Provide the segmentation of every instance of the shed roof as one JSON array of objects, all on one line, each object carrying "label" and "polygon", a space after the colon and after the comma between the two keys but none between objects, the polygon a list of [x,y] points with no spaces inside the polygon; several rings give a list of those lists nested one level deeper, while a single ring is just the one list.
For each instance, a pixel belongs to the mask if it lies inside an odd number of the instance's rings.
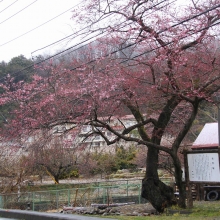
[{"label": "shed roof", "polygon": [[219,143],[218,142],[218,123],[206,123],[202,130],[195,141],[192,146],[192,149],[199,148],[209,148],[218,147]]}]

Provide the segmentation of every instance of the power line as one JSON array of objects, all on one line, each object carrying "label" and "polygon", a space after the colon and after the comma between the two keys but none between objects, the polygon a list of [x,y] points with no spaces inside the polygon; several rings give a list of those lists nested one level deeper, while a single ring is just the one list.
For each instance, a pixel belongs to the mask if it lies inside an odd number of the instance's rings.
[{"label": "power line", "polygon": [[11,4],[5,8],[1,11],[0,12],[1,13],[7,9],[18,1],[19,0],[14,1],[12,4]]},{"label": "power line", "polygon": [[[215,6],[200,13],[184,20],[170,27],[170,28],[175,27],[178,25],[183,24],[183,23],[191,20],[196,18],[197,17],[207,13],[208,12],[217,8],[220,7],[220,3],[219,5]],[[20,72],[28,69],[34,67],[32,66],[37,65],[46,61],[68,50],[69,48],[56,54],[45,59],[27,67],[11,75],[14,75],[20,73]],[[118,52],[135,45],[135,44],[139,43],[144,40],[140,40],[140,41],[134,43],[120,49],[114,51],[110,53],[105,55],[104,57],[106,57],[110,55],[112,55]],[[74,68],[70,69],[72,71],[82,67],[83,66],[91,63],[96,61],[98,58],[95,59],[90,61]],[[161,47],[159,47],[155,49],[153,49],[151,50],[138,55],[135,58],[139,56],[141,56],[145,54],[153,51],[159,48]],[[203,29],[208,29],[208,28],[216,25],[220,23],[217,23]],[[158,32],[159,33],[161,33],[169,29],[167,29],[167,28],[163,30]],[[129,59],[126,60],[119,63],[120,64],[128,61]],[[168,45],[172,43],[173,42],[170,42],[165,45]],[[203,30],[201,28],[200,30],[196,32],[199,32]],[[2,77],[0,80],[4,79],[6,77]],[[196,33],[191,34],[192,35]],[[185,38],[188,36],[184,37]],[[134,57],[133,58],[134,60]]]},{"label": "power line", "polygon": [[[91,24],[78,31],[76,31],[76,32],[61,39],[46,46],[36,50],[30,53],[32,54],[38,51],[46,48],[62,41],[63,40],[64,40],[74,35],[78,34],[84,30],[85,30],[89,27],[90,27],[95,24],[103,20],[112,15],[113,14],[110,14],[106,16],[95,22],[94,22]],[[152,8],[157,6],[166,1],[168,0],[164,0],[160,2],[153,6],[152,6],[146,10],[152,9]],[[118,25],[125,23],[126,22],[123,22]],[[74,48],[72,47],[68,48],[70,49]],[[87,40],[83,41],[83,42],[87,42],[85,41]],[[172,2],[177,1],[175,0]],[[68,50],[67,48],[65,51]],[[78,45],[79,44],[75,45],[78,46]],[[60,54],[59,52],[58,56]],[[90,37],[89,39],[91,39]]]},{"label": "power line", "polygon": [[[170,28],[172,28],[184,23],[191,20],[196,18],[213,10],[219,7],[220,7],[220,3],[219,5],[213,6],[213,7],[202,12],[186,19],[180,22],[175,24],[170,27],[165,29],[158,32],[157,34],[160,34],[164,32]],[[58,55],[62,54],[62,53],[67,51],[73,48],[74,47],[80,45],[78,44],[76,45],[75,45],[71,47],[52,56],[45,60],[51,59],[49,58],[53,58]],[[125,47],[120,50],[118,50],[114,51],[109,54],[105,55],[107,56],[111,55],[120,51],[127,48],[128,47],[129,47],[133,46],[138,43],[136,42],[134,43],[129,45]],[[96,59],[94,60],[89,61],[89,63],[95,62]],[[123,21],[122,23],[118,24],[120,25],[124,23]],[[82,42],[84,42],[88,41],[86,40],[84,41]],[[141,39],[140,43],[142,41]],[[91,39],[90,37],[89,40]],[[86,64],[88,64],[87,62]],[[80,67],[82,67],[81,65]]]},{"label": "power line", "polygon": [[[152,52],[165,46],[167,46],[171,44],[176,41],[173,40],[173,41],[168,42],[164,45],[163,46],[161,45],[157,47],[150,50],[146,51],[131,58],[129,58],[117,63],[117,65],[125,63],[132,59],[133,61],[136,57],[137,58],[146,54],[152,53]],[[181,40],[188,37],[200,32],[206,30],[219,24],[220,24],[220,21],[216,23],[207,27],[202,28],[196,32],[191,34],[191,35],[186,36],[181,38]],[[70,69],[70,71],[73,71],[91,63],[96,61],[98,59],[95,59],[74,68]],[[119,51],[122,51],[120,50],[116,50],[118,51],[114,51],[111,53],[107,55],[109,55],[113,54]],[[102,70],[98,69],[100,70],[93,72],[95,73],[99,72],[103,70],[105,70],[105,68],[100,69]],[[133,43],[132,45],[128,45],[128,46],[123,48],[122,50],[134,45]],[[153,84],[148,82],[148,84],[152,85]],[[112,66],[107,67],[110,68],[114,66]],[[126,67],[130,66],[128,65],[126,66],[124,67]],[[138,43],[142,41],[140,39],[140,41]],[[115,69],[110,69],[113,70]]]},{"label": "power line", "polygon": [[[40,50],[44,49],[57,43],[79,33],[83,30],[84,30],[90,26],[92,25],[88,25],[88,26],[79,31],[76,32],[70,35],[68,35],[68,36],[57,41],[42,48],[36,50],[30,53],[32,54]],[[183,23],[188,21],[189,20],[190,20],[199,16],[204,13],[199,13],[201,14],[198,14],[183,21],[181,22]],[[206,13],[210,11],[215,9],[216,8],[220,6],[218,5],[208,10]],[[73,48],[74,46],[73,46],[69,48],[68,48],[65,50],[63,52],[67,52],[66,51]],[[51,58],[52,58],[57,55],[60,55],[62,52],[60,52],[59,53],[52,56]],[[178,24],[176,24],[171,27],[174,27],[182,23],[176,23]],[[164,30],[163,30],[159,32],[158,33],[158,34],[162,32],[164,32]],[[83,43],[87,41],[86,39],[85,41],[81,42]],[[76,45],[75,46],[76,46],[80,45],[78,44]],[[104,19],[107,17],[102,18]],[[80,5],[82,3],[81,1]],[[161,3],[160,1],[159,5]],[[79,5],[78,3],[77,7]],[[94,36],[97,37],[97,36],[98,35]],[[88,39],[91,40],[91,38]],[[163,0],[162,2],[164,2]],[[97,23],[96,21],[95,23]],[[1,44],[0,46],[2,46]]]},{"label": "power line", "polygon": [[[75,32],[74,33],[67,36],[59,40],[47,45],[32,52],[30,53],[32,54],[36,52],[46,48],[53,45],[58,43],[61,42],[61,41],[66,39],[77,34],[78,34],[84,30],[85,30],[89,27],[92,26],[90,25],[87,26],[80,30]],[[107,17],[108,17],[111,15],[107,16],[99,20],[98,22],[100,21],[106,18]],[[95,22],[92,24],[93,26],[93,24],[97,23],[97,22]],[[81,3],[83,3],[82,1]]]},{"label": "power line", "polygon": [[213,8],[208,9],[205,11],[195,15],[187,19],[183,20],[183,21],[171,26],[171,27],[175,27],[186,22],[198,17],[211,11],[215,9],[220,7],[220,4],[217,5],[212,7]]},{"label": "power line", "polygon": [[13,39],[6,42],[0,45],[0,47],[1,47],[11,42],[20,38],[21,37],[26,36],[24,35],[28,34],[33,31],[39,28],[55,19],[67,12],[75,7],[76,7],[81,4],[84,2],[82,2],[72,7],[58,15],[52,18],[36,27],[28,31],[23,34],[18,36],[18,37],[13,38]]},{"label": "power line", "polygon": [[[89,42],[89,43],[93,42],[98,38],[95,38],[101,35],[105,32],[107,32],[107,30],[106,30],[103,32],[99,33],[96,35],[86,39],[87,40],[81,41],[81,42],[74,45],[68,48],[53,55],[47,58],[42,61],[43,62],[52,58],[56,57],[56,56],[61,54],[75,47],[80,45],[81,44],[86,42],[94,38],[96,39],[94,40]],[[160,2],[155,5],[150,7],[150,8],[146,9],[148,10],[152,9],[154,7],[155,7],[164,2],[168,0],[164,0]],[[117,25],[116,26],[116,27],[125,23],[127,22],[125,21],[121,23]],[[72,52],[77,50],[84,46],[84,45],[80,47],[75,49],[76,50],[70,51]],[[94,22],[92,25],[96,23],[98,22]],[[114,14],[110,14],[109,16],[113,15]],[[130,24],[126,24],[124,27],[127,25],[128,25]],[[90,25],[86,27],[92,26]],[[92,33],[94,32],[90,33],[90,34],[94,34]],[[177,0],[172,1],[174,2]],[[131,20],[130,25],[132,22]],[[81,32],[79,31],[80,32],[75,32],[77,33]],[[106,18],[105,16],[104,20]]]},{"label": "power line", "polygon": [[[219,7],[220,7],[220,3],[219,5],[213,7],[202,12],[184,20],[176,24],[175,24],[168,28],[165,28],[165,29],[158,32],[156,33],[159,34],[160,34],[168,30],[169,29],[177,26],[184,23],[196,18],[213,10]],[[104,57],[106,57],[110,55],[112,55],[118,52],[128,48],[137,44],[138,43],[139,43],[146,39],[141,39],[137,42],[135,42],[124,47],[122,49],[116,50],[112,52],[105,55]],[[86,65],[96,61],[98,59],[95,59],[90,61],[72,69],[70,70],[77,70],[75,69],[80,68],[84,65]],[[214,25],[201,29],[198,31],[196,32],[199,32],[203,30],[208,29],[208,28],[216,25],[215,23]],[[136,56],[136,57],[133,57],[133,59],[137,57],[143,55],[149,52],[144,52],[144,53],[141,54]],[[118,64],[120,64],[128,61],[130,59],[125,60],[127,61],[123,61]],[[172,43],[173,42],[168,42],[170,43],[166,43],[165,47],[166,46]],[[152,52],[156,49],[153,49],[149,51],[150,52]],[[181,38],[183,39],[187,37],[189,37],[188,36]],[[161,47],[160,45],[157,49]],[[191,34],[192,35],[196,33]],[[219,24],[220,22],[219,23],[216,24]]]},{"label": "power line", "polygon": [[[35,52],[45,48],[61,41],[79,33],[92,25],[94,25],[94,24],[99,22],[104,19],[105,19],[110,16],[112,15],[110,14],[95,22],[82,29],[81,30],[74,33],[53,43],[42,48],[34,51],[30,54],[33,54]],[[16,39],[23,36],[28,33],[38,28],[38,27],[42,26],[52,20],[59,16],[59,15],[54,18],[53,18],[37,27],[19,36],[1,45],[0,46],[0,47],[11,42]],[[53,55],[46,59],[47,60],[63,53],[64,52],[65,52],[73,48],[74,47],[80,45],[78,44],[77,44],[58,53]],[[93,39],[91,38],[97,37],[100,35],[98,34],[86,40],[80,43],[83,43],[87,41]],[[159,5],[160,4],[168,0],[164,0],[151,7],[152,8]],[[73,8],[78,6],[79,5],[83,3],[84,2],[80,2],[80,3],[73,7]],[[67,10],[67,11],[71,9],[71,8]],[[62,14],[66,12],[66,11],[62,13]],[[103,34],[102,32],[101,34]]]},{"label": "power line", "polygon": [[[120,23],[115,26],[114,27],[114,28],[119,27],[121,26],[119,25],[125,24],[125,25],[120,28],[122,28],[127,27],[125,26],[129,25],[133,23],[132,20],[130,23],[126,24],[126,22],[128,21],[123,21],[125,22]],[[92,37],[88,39],[80,42],[81,43],[77,44],[74,46],[70,48],[68,48],[63,52],[65,52],[70,49],[71,49],[76,46],[78,46],[83,43],[95,37]],[[148,10],[152,9],[152,8],[157,6],[166,1],[168,0],[164,0],[160,2],[155,5],[150,7],[151,8],[146,9]],[[85,46],[86,45],[81,45],[83,46],[79,47],[74,50],[73,50],[66,54],[64,54],[64,56],[77,50]],[[98,35],[98,36],[104,34],[102,33],[107,32],[107,30],[105,30],[105,31],[99,34]],[[90,43],[95,42],[97,38],[93,39],[95,40],[88,42]],[[169,5],[170,4],[175,2],[177,0],[173,0],[172,2],[168,4]],[[160,9],[164,7],[167,6],[167,5],[163,6]],[[108,35],[108,33],[105,35],[103,36],[106,36]],[[147,16],[146,14],[145,17]]]},{"label": "power line", "polygon": [[[72,47],[58,53],[45,59],[43,59],[43,60],[36,63],[27,67],[23,68],[23,69],[16,72],[12,74],[11,75],[11,76],[21,73],[21,72],[29,69],[35,66],[36,65],[38,65],[58,55],[68,50],[73,48],[74,47],[80,45],[78,44],[73,46]],[[160,2],[155,5],[150,7],[148,10],[153,9],[151,8],[155,7],[164,2],[168,0],[164,0]],[[0,80],[4,79],[6,77],[2,77],[1,79],[0,77]],[[126,22],[123,22],[118,25],[120,25]],[[173,0],[175,1],[177,0]],[[94,23],[96,23],[95,21]]]},{"label": "power line", "polygon": [[[196,32],[192,34],[191,35],[195,34],[196,33],[198,33],[207,29],[211,27],[213,27],[219,24],[220,24],[220,21],[207,27],[202,28]],[[135,58],[136,58],[145,54],[150,53],[156,50],[157,49],[161,48],[162,47],[164,46],[159,46],[159,47],[149,50],[143,53],[136,56]],[[173,43],[175,41],[171,41],[171,42],[166,43],[166,46]],[[121,64],[129,60],[128,58],[126,61],[119,62],[118,64]],[[183,40],[185,38],[189,36],[184,36],[186,37],[182,37]],[[152,85],[153,84],[148,82],[148,84]],[[71,72],[73,69],[70,69]],[[97,71],[93,73],[99,72]],[[112,70],[114,70],[113,68]]]},{"label": "power line", "polygon": [[[46,61],[70,49],[73,48],[72,46],[71,48],[69,48],[56,54],[45,59],[36,63],[35,64],[25,68],[21,70],[16,73],[13,74],[13,75],[30,68],[34,66],[35,65],[37,65]],[[106,57],[113,54],[125,49],[135,45],[136,44],[138,44],[136,43],[138,42],[134,43],[127,46],[121,49],[117,50],[114,51],[110,53],[105,56]],[[96,61],[98,59],[93,59],[95,60],[92,60],[79,66],[72,69],[70,70],[72,71],[78,69],[76,68],[80,68],[84,65],[89,64]],[[190,20],[191,19],[185,19],[185,20],[180,22],[181,25],[183,23]],[[200,15],[208,12],[205,11],[199,14]],[[160,33],[161,33],[166,30],[162,30],[164,31],[160,31]],[[197,17],[199,16],[193,16],[193,18]],[[176,24],[172,26],[177,26],[177,24]],[[211,9],[207,10],[210,11],[210,10]],[[141,39],[140,43],[142,41]],[[141,56],[140,54],[139,56]],[[124,60],[123,62],[125,62]]]},{"label": "power line", "polygon": [[16,13],[6,19],[1,22],[0,23],[1,24],[13,17],[18,14],[24,10],[29,7],[37,1],[39,0],[35,0],[35,1],[25,7]]},{"label": "power line", "polygon": [[[19,37],[13,38],[13,39],[2,44],[0,46],[1,47],[21,37],[22,37],[31,32],[46,24],[60,16],[67,12],[71,9],[72,9],[78,6],[83,3],[83,1],[65,11],[49,20],[34,28],[23,34],[18,36]],[[46,46],[42,48],[36,50],[30,53],[32,54],[40,50],[44,49],[57,43],[79,33],[80,32],[81,32],[90,26],[92,26],[90,25],[87,26],[79,31],[76,32],[61,39]],[[93,23],[92,25],[104,19],[108,17],[109,16],[107,16],[103,18],[98,21]],[[10,17],[10,18],[14,16],[14,15]],[[5,21],[9,19],[9,18],[5,20]],[[2,24],[4,22],[3,20]]]},{"label": "power line", "polygon": [[[188,37],[200,32],[206,30],[219,24],[220,24],[220,21],[216,23],[207,27],[202,28],[196,32],[191,34],[192,35],[189,35],[185,36],[180,39],[181,40]],[[133,57],[131,58],[133,59],[139,57],[148,53],[150,53],[156,50],[157,49],[162,48],[160,47],[164,47],[162,46],[158,46],[158,47],[144,52]],[[167,42],[164,46],[168,46],[169,45],[173,43],[175,41],[169,41],[171,42]],[[127,59],[127,60],[122,61],[118,64],[121,64],[126,62],[131,59]]]}]

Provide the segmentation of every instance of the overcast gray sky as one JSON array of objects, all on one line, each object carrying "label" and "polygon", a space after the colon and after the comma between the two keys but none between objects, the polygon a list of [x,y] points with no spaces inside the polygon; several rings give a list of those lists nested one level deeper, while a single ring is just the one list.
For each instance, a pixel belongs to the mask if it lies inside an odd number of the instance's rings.
[{"label": "overcast gray sky", "polygon": [[[28,58],[31,58],[31,53],[34,51],[52,43],[73,33],[77,28],[71,19],[72,14],[71,11],[73,7],[81,2],[81,0],[0,0],[0,61],[3,60],[7,62],[12,58],[21,54]],[[34,55],[51,53],[59,48],[58,47],[52,46],[42,50],[41,50],[33,54]]]}]

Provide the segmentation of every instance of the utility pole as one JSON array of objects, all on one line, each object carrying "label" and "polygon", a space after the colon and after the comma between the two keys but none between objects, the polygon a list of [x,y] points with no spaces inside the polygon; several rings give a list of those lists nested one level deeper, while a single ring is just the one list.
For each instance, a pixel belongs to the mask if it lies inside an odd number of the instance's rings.
[{"label": "utility pole", "polygon": [[[218,102],[217,106],[218,110],[218,145],[220,149],[220,105]],[[217,98],[220,99],[220,97]]]},{"label": "utility pole", "polygon": [[215,96],[215,101],[217,102],[218,116],[218,146],[220,150],[220,94],[217,94],[216,98]]}]

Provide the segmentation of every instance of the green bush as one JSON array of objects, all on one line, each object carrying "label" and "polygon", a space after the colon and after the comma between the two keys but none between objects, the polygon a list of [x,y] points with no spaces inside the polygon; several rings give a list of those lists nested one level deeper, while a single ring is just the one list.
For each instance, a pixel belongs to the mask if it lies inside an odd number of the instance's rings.
[{"label": "green bush", "polygon": [[78,178],[79,177],[79,173],[78,170],[74,169],[73,170],[69,170],[61,174],[59,178],[60,179],[74,178]]}]

